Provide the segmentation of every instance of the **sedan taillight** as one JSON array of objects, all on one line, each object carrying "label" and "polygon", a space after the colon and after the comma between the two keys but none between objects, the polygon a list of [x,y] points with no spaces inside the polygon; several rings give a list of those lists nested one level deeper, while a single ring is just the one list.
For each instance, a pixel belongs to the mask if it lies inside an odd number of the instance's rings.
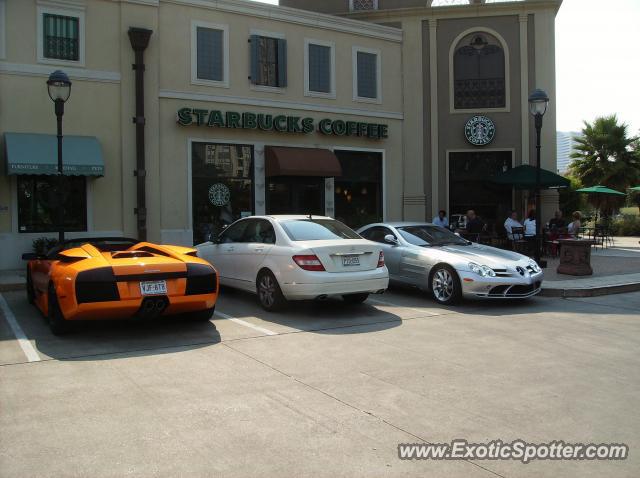
[{"label": "sedan taillight", "polygon": [[380,251],[379,256],[378,262],[377,264],[377,268],[384,267],[385,265],[384,255],[382,251]]},{"label": "sedan taillight", "polygon": [[315,255],[297,255],[292,257],[294,261],[298,266],[304,270],[311,271],[325,271],[325,269],[318,257]]}]

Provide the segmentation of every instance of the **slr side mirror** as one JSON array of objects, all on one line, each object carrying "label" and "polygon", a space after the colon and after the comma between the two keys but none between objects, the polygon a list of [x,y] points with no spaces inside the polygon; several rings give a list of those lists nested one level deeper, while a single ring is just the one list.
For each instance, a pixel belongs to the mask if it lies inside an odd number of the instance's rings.
[{"label": "slr side mirror", "polygon": [[386,236],[385,234],[384,241],[388,244],[395,245],[397,246],[399,242],[398,241],[396,237],[391,234],[387,234]]}]

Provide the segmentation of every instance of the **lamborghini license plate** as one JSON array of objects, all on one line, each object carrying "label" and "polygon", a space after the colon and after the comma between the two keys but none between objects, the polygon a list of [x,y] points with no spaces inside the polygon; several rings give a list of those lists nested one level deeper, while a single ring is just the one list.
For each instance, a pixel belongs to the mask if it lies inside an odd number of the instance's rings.
[{"label": "lamborghini license plate", "polygon": [[167,294],[167,289],[166,280],[160,281],[152,281],[140,282],[141,295],[162,295]]}]

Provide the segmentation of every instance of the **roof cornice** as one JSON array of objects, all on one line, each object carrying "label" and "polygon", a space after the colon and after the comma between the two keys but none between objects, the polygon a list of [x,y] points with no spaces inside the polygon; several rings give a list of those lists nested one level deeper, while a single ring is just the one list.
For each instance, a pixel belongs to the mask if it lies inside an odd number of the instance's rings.
[{"label": "roof cornice", "polygon": [[500,2],[480,4],[414,7],[371,11],[346,12],[340,15],[351,18],[355,18],[365,21],[396,21],[402,18],[410,17],[435,18],[447,18],[478,17],[533,13],[537,11],[552,9],[557,14],[563,0],[524,0],[520,1]]},{"label": "roof cornice", "polygon": [[160,0],[160,4],[168,3],[241,14],[317,28],[369,37],[394,42],[401,42],[403,37],[402,30],[356,19],[324,14],[280,6],[245,0]]}]

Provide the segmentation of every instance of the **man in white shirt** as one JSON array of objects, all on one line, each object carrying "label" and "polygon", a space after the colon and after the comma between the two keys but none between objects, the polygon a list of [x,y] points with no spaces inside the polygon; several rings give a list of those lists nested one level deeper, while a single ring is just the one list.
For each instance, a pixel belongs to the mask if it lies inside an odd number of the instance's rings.
[{"label": "man in white shirt", "polygon": [[515,227],[523,228],[522,224],[518,220],[518,214],[514,209],[511,213],[510,217],[507,218],[504,224],[505,229],[507,233],[507,237],[511,240],[515,239],[514,238],[511,230]]},{"label": "man in white shirt", "polygon": [[449,225],[449,221],[446,215],[446,211],[444,210],[440,210],[437,216],[433,218],[432,223],[436,225],[441,227],[448,228]]}]

